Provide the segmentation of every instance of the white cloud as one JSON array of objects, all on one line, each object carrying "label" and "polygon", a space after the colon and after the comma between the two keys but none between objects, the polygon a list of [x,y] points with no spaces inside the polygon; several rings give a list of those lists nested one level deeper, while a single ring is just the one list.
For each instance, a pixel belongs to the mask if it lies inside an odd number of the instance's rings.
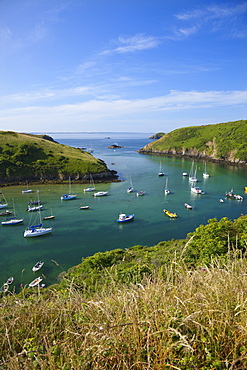
[{"label": "white cloud", "polygon": [[118,38],[117,42],[119,46],[115,48],[104,51],[102,54],[117,53],[128,53],[133,52],[150,49],[157,47],[161,41],[157,38],[152,36],[146,36],[142,34],[138,34],[136,35],[131,37],[127,37],[121,36]]}]

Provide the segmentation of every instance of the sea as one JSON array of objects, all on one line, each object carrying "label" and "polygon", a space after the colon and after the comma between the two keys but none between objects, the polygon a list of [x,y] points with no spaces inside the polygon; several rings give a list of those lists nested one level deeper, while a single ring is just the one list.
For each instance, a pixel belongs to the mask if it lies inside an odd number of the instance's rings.
[{"label": "sea", "polygon": [[[149,133],[119,133],[115,132],[67,133],[46,133],[58,142],[73,147],[84,148],[106,163],[109,169],[117,171],[120,182],[96,184],[96,191],[107,191],[109,195],[102,197],[94,197],[92,193],[83,192],[86,184],[72,184],[72,190],[76,192],[78,198],[68,201],[61,201],[60,196],[68,192],[68,185],[30,185],[31,193],[21,194],[26,186],[14,186],[1,188],[11,208],[13,198],[17,209],[24,218],[24,224],[13,226],[0,226],[0,286],[11,276],[15,277],[9,291],[18,292],[38,276],[43,276],[43,283],[47,286],[58,282],[61,275],[71,267],[80,263],[82,259],[93,254],[118,248],[125,249],[137,245],[152,246],[162,241],[185,238],[201,224],[207,224],[209,219],[227,217],[232,220],[247,213],[247,195],[244,190],[247,185],[247,177],[245,168],[228,165],[195,160],[193,165],[197,170],[197,184],[206,194],[200,195],[191,193],[188,178],[183,176],[183,172],[190,172],[193,159],[168,156],[140,154],[136,151],[152,141]],[[54,229],[51,234],[34,238],[24,238],[23,233],[34,215],[26,211],[28,202],[35,199],[38,190],[43,206],[42,217],[54,214],[55,218],[49,221],[43,221],[43,225]],[[134,222],[120,224],[116,221],[120,213],[135,214]],[[232,190],[244,197],[243,201],[226,199],[225,192]],[[36,273],[32,272],[33,265],[40,260],[45,262],[43,268]],[[164,214],[163,209],[177,213],[178,217],[172,220]],[[132,181],[134,189],[133,193],[126,193]],[[202,173],[206,170],[211,176],[203,179]],[[114,144],[124,148],[111,149],[107,147]],[[144,196],[136,196],[137,191],[146,191]],[[194,208],[190,210],[184,207],[185,201]],[[158,176],[160,169],[165,173],[163,177]],[[164,194],[165,187],[169,188],[170,194]],[[81,211],[80,206],[90,206]],[[0,221],[5,220],[2,215]]]}]

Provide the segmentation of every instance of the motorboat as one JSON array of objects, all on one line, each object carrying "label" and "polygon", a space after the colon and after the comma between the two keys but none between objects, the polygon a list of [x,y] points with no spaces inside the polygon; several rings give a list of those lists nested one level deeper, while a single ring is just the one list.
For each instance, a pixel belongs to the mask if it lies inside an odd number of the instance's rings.
[{"label": "motorboat", "polygon": [[87,206],[82,206],[78,208],[82,210],[88,209],[89,209],[89,208],[88,204]]},{"label": "motorboat", "polygon": [[183,176],[185,177],[189,175],[188,174],[187,172],[183,172],[182,175]]},{"label": "motorboat", "polygon": [[168,216],[171,218],[177,218],[178,217],[176,213],[173,213],[165,209],[163,209],[163,212]]},{"label": "motorboat", "polygon": [[231,189],[231,191],[225,193],[226,197],[230,199],[241,200],[241,202],[244,198],[240,195],[238,195],[233,193],[233,189]]},{"label": "motorboat", "polygon": [[201,189],[199,187],[193,186],[191,188],[191,192],[195,193],[196,194],[205,194],[205,192]]},{"label": "motorboat", "polygon": [[194,208],[193,207],[187,203],[184,203],[185,208],[190,209]]},{"label": "motorboat", "polygon": [[135,216],[135,214],[125,215],[127,214],[121,213],[118,218],[117,221],[118,222],[128,222],[133,220]]},{"label": "motorboat", "polygon": [[29,282],[29,287],[34,287],[38,285],[39,285],[39,283],[44,279],[41,277],[39,277],[35,279],[30,283]]},{"label": "motorboat", "polygon": [[98,192],[97,192],[93,194],[95,197],[99,197],[108,195],[108,191],[100,191]]},{"label": "motorboat", "polygon": [[32,271],[35,272],[39,270],[43,267],[44,263],[43,261],[39,261],[32,267]]},{"label": "motorboat", "polygon": [[145,195],[145,191],[140,191],[136,193],[136,196],[141,196]]}]

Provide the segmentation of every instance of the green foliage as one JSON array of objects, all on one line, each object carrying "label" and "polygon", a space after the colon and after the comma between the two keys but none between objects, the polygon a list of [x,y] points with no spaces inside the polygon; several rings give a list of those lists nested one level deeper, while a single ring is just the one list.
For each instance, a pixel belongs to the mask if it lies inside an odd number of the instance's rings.
[{"label": "green foliage", "polygon": [[0,308],[0,367],[6,370],[25,369],[66,369],[103,370],[120,369],[124,370],[169,369],[202,370],[247,369],[247,338],[246,333],[247,311],[247,275],[247,261],[244,256],[247,237],[247,216],[243,215],[232,222],[226,216],[220,220],[210,219],[206,225],[201,225],[184,240],[163,241],[152,247],[138,245],[126,250],[117,249],[83,258],[81,264],[70,269],[59,284],[44,289],[24,288],[18,295],[2,293]]},{"label": "green foliage", "polygon": [[47,135],[32,135],[10,132],[0,131],[0,181],[5,182],[25,180],[57,180],[61,177],[65,179],[70,176],[80,178],[85,174],[103,172],[108,171],[106,164],[102,161],[93,157],[92,155],[77,148],[74,148],[59,144]]},{"label": "green foliage", "polygon": [[247,161],[247,148],[246,144],[247,140],[247,120],[243,120],[239,121],[211,125],[195,126],[188,127],[175,130],[165,135],[158,140],[145,146],[144,151],[155,151],[166,152],[175,149],[179,153],[193,150],[197,152],[202,152],[214,158],[227,159],[233,156],[235,160]]}]

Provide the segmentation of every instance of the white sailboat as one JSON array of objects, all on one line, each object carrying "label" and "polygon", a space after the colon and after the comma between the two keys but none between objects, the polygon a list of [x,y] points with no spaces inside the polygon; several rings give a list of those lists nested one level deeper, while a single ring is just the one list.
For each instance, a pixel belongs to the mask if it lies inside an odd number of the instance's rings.
[{"label": "white sailboat", "polygon": [[130,177],[130,187],[127,189],[127,193],[129,193],[133,192],[134,188],[133,190],[133,185],[131,175]]},{"label": "white sailboat", "polygon": [[206,161],[205,163],[205,168],[203,174],[203,178],[208,178],[210,176],[206,169]]},{"label": "white sailboat", "polygon": [[164,173],[161,168],[161,161],[160,163],[160,167],[158,175],[159,176],[161,177],[164,176]]},{"label": "white sailboat", "polygon": [[8,203],[2,191],[0,191],[1,198],[0,203],[0,209],[5,208],[8,206]]},{"label": "white sailboat", "polygon": [[71,179],[69,176],[69,193],[65,194],[62,196],[61,195],[61,200],[70,200],[75,199],[77,195],[72,193],[71,190]]},{"label": "white sailboat", "polygon": [[90,192],[95,190],[95,186],[93,178],[91,174],[90,175],[90,186],[84,189],[84,192]]},{"label": "white sailboat", "polygon": [[[31,220],[32,216],[30,219],[30,225],[24,232],[24,237],[32,237],[41,236],[52,232],[52,228],[44,228],[41,221],[41,214],[40,209],[39,209],[36,214],[35,222],[33,226],[33,222],[31,225]],[[37,196],[39,194],[38,190],[37,192]],[[39,201],[39,198],[38,199]]]},{"label": "white sailboat", "polygon": [[196,176],[197,170],[197,166],[196,166],[194,171],[194,162],[193,160],[191,167],[189,175],[189,181],[192,182],[197,182],[198,180]]},{"label": "white sailboat", "polygon": [[25,190],[22,190],[23,195],[25,193],[31,193],[32,191],[32,190],[28,188],[28,181],[26,181],[27,187]]},{"label": "white sailboat", "polygon": [[24,219],[22,218],[17,218],[15,206],[14,199],[12,199],[13,205],[13,217],[7,218],[2,223],[3,226],[9,226],[16,225],[22,223],[23,223]]},{"label": "white sailboat", "polygon": [[166,179],[166,183],[164,192],[165,194],[169,194],[170,192],[168,188],[168,176]]}]

